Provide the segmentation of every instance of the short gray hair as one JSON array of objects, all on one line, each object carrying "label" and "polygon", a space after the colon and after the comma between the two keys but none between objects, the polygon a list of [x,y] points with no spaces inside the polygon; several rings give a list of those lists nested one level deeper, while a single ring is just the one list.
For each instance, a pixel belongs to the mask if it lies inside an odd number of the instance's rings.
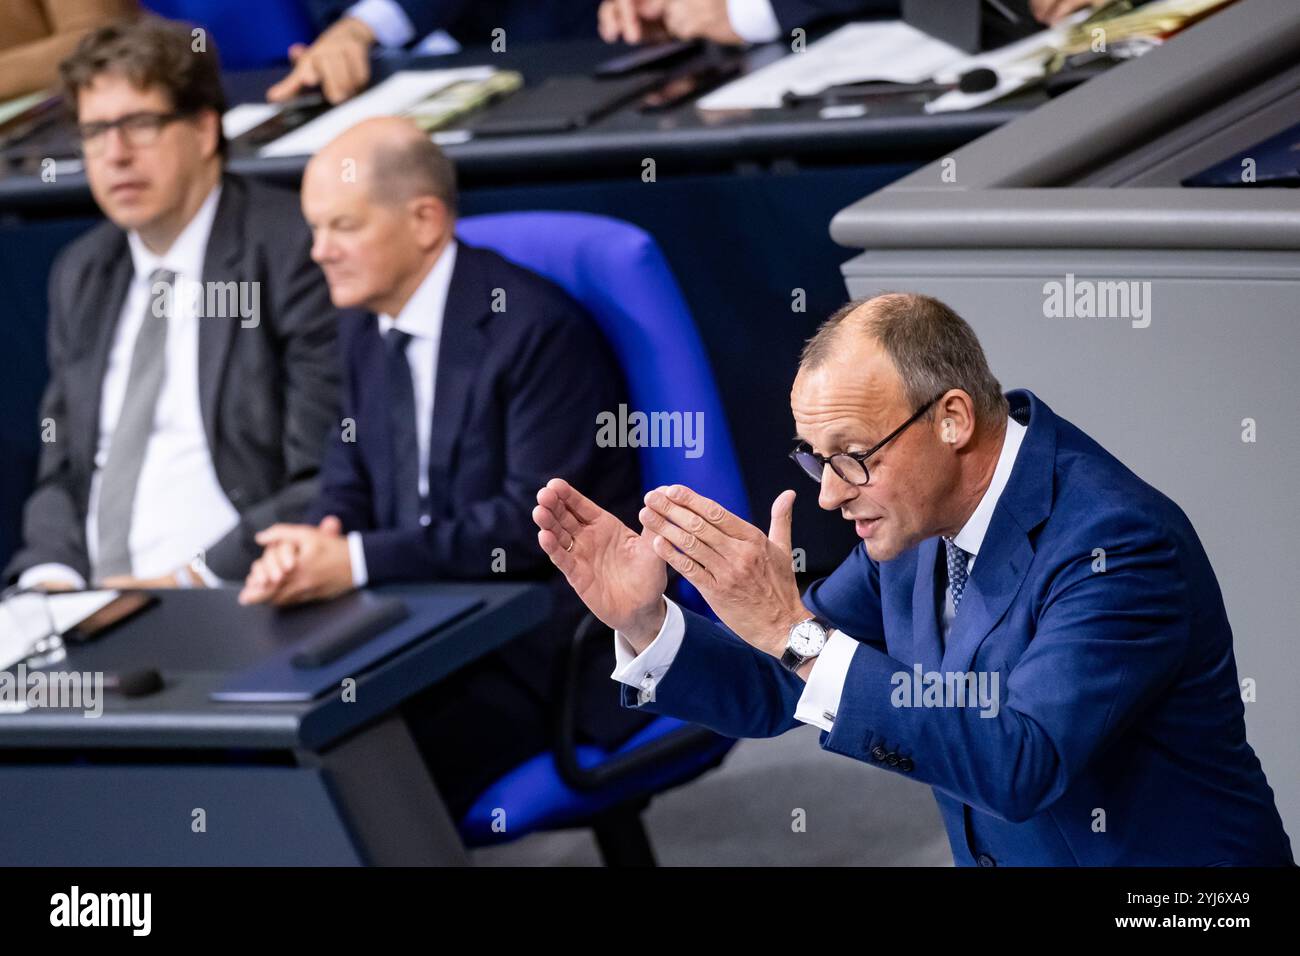
[{"label": "short gray hair", "polygon": [[442,201],[452,215],[457,213],[458,197],[455,167],[438,146],[426,137],[413,137],[408,141],[397,143],[383,142],[375,145],[371,183],[372,191],[378,198],[392,202],[402,202],[420,196],[432,196]]},{"label": "short gray hair", "polygon": [[[826,319],[805,345],[800,358],[800,369],[812,370],[828,361],[839,341],[839,333],[847,327],[878,342],[899,373],[907,402],[913,410],[949,390],[960,389],[972,397],[977,420],[996,426],[1008,416],[1009,406],[997,379],[991,373],[982,347],[970,325],[940,300],[922,294],[888,292],[847,303]],[[924,418],[931,422],[935,415],[931,407]]]}]

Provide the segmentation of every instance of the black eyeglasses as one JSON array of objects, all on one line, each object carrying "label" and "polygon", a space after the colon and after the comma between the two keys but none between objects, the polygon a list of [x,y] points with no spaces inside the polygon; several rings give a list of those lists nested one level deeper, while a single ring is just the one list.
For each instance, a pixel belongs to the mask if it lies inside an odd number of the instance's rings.
[{"label": "black eyeglasses", "polygon": [[857,453],[842,452],[829,456],[822,456],[811,449],[806,443],[802,442],[788,456],[796,462],[811,479],[821,484],[825,466],[829,464],[837,476],[849,484],[865,485],[870,481],[866,461],[920,418],[943,394],[939,394],[921,406],[910,418],[881,441],[865,452]]},{"label": "black eyeglasses", "polygon": [[153,145],[166,125],[191,114],[184,111],[176,111],[165,113],[142,111],[124,115],[115,120],[84,123],[77,126],[83,154],[94,156],[102,154],[107,144],[106,134],[112,129],[118,129],[127,145],[133,148],[140,148]]}]

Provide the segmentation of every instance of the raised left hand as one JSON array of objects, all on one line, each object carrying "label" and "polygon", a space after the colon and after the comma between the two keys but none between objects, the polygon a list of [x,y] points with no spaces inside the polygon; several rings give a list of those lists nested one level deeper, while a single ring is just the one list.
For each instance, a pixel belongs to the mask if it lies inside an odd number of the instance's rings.
[{"label": "raised left hand", "polygon": [[791,512],[796,493],[790,489],[781,493],[772,504],[770,529],[767,535],[711,500],[680,484],[652,490],[645,498],[646,507],[638,514],[643,527],[651,534],[653,551],[695,586],[724,624],[753,647],[779,658],[784,651],[791,626],[812,616],[803,605],[792,566]]}]

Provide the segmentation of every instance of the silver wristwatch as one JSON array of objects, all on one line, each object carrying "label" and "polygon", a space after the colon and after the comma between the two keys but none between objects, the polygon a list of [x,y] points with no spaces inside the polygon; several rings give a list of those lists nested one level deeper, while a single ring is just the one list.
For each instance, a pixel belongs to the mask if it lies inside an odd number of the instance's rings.
[{"label": "silver wristwatch", "polygon": [[823,618],[812,616],[796,624],[790,629],[786,648],[780,660],[781,664],[790,671],[794,672],[807,661],[817,656],[822,652],[833,626]]}]

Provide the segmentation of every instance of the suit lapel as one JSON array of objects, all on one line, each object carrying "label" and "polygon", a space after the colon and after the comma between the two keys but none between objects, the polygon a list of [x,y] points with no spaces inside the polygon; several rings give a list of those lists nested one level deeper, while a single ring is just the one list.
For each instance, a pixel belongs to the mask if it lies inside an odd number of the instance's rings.
[{"label": "suit lapel", "polygon": [[1025,533],[1000,507],[995,513],[951,628],[943,658],[943,670],[963,672],[968,669],[978,647],[1004,615],[1021,587],[1034,553]]},{"label": "suit lapel", "polygon": [[458,246],[455,263],[447,294],[439,346],[434,390],[435,394],[430,440],[429,469],[430,509],[437,515],[446,496],[451,467],[462,436],[476,377],[483,366],[483,357],[489,346],[484,327],[490,312],[490,291],[485,280],[482,252],[461,242]]},{"label": "suit lapel", "polygon": [[912,622],[913,630],[914,662],[922,665],[924,671],[933,671],[939,667],[941,655],[940,630],[936,610],[936,565],[939,542],[938,537],[923,541],[917,550],[917,567],[914,585]]},{"label": "suit lapel", "polygon": [[383,338],[379,330],[377,315],[370,313],[365,315],[363,329],[353,340],[356,366],[353,401],[358,414],[358,429],[364,429],[363,450],[366,466],[370,473],[373,513],[382,527],[396,526],[393,490],[394,467],[386,388],[379,387],[387,375]]},{"label": "suit lapel", "polygon": [[1051,514],[1055,464],[1056,422],[1054,414],[1029,391],[1020,390],[1007,394],[1013,411],[1029,408],[1028,427],[1010,477],[997,504],[947,641],[942,670],[957,672],[967,671],[981,643],[1002,619],[1021,588],[1035,552],[1028,536]]},{"label": "suit lapel", "polygon": [[[244,220],[247,198],[243,184],[228,176],[223,178],[222,190],[205,253],[202,279],[206,290],[211,283],[238,282]],[[201,414],[209,447],[215,457],[217,446],[216,421],[221,381],[239,321],[238,317],[203,317],[199,322],[198,384]]]},{"label": "suit lapel", "polygon": [[134,266],[123,234],[116,251],[104,264],[104,290],[107,296],[102,299],[91,289],[90,294],[92,301],[101,301],[107,304],[95,329],[95,339],[91,358],[93,373],[89,378],[84,389],[76,389],[84,383],[71,383],[76,392],[70,391],[70,395],[78,392],[85,396],[84,435],[89,452],[85,460],[92,461],[97,451],[104,379],[107,372],[107,366],[134,270]]}]

